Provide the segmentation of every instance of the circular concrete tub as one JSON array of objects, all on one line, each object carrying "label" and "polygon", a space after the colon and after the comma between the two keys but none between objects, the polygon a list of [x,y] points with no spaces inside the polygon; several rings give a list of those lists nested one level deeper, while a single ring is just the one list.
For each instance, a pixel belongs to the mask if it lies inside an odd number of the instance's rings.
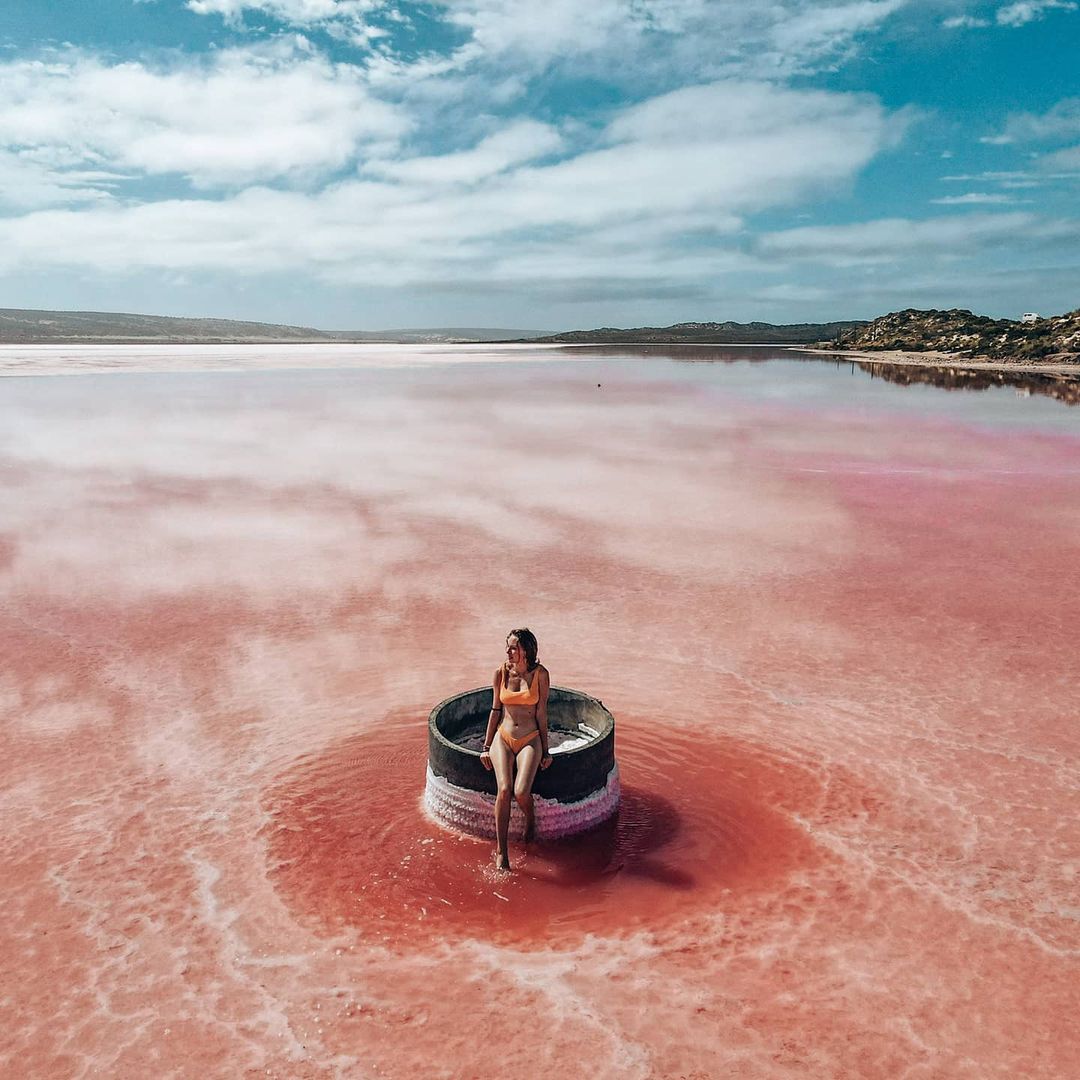
[{"label": "circular concrete tub", "polygon": [[[537,837],[548,839],[575,834],[593,828],[616,813],[619,802],[619,777],[614,752],[615,719],[600,701],[572,689],[551,686],[548,703],[549,748],[554,759],[548,770],[538,770],[533,785]],[[476,836],[494,836],[494,800],[497,788],[494,772],[486,770],[479,761],[493,693],[490,686],[457,694],[436,705],[429,717],[429,755],[424,805],[438,821]],[[511,804],[511,836],[521,835],[523,818],[515,802]]]}]

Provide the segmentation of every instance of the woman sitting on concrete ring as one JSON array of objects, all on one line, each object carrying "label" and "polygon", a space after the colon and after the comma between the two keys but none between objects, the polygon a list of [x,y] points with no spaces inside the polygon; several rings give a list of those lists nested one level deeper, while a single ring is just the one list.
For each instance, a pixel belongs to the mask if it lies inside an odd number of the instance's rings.
[{"label": "woman sitting on concrete ring", "polygon": [[506,640],[506,662],[496,669],[493,679],[493,703],[488,721],[481,760],[486,769],[494,769],[497,781],[495,816],[497,844],[497,864],[500,869],[509,870],[508,841],[511,790],[525,817],[524,840],[529,843],[535,836],[535,814],[531,789],[537,768],[547,769],[552,761],[548,746],[547,708],[550,680],[548,670],[537,661],[538,645],[535,635],[527,628],[511,630]]}]

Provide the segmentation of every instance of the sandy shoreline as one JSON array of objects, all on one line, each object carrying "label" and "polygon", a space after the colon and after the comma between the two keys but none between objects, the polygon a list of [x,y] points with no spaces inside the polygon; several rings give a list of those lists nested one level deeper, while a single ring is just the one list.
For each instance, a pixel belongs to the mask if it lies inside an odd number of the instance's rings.
[{"label": "sandy shoreline", "polygon": [[860,362],[931,368],[945,368],[992,372],[1006,372],[1011,374],[1058,375],[1080,379],[1080,362],[1070,363],[1026,363],[1018,361],[966,358],[950,353],[928,351],[919,353],[891,350],[870,352],[854,350],[839,350],[802,347],[792,347],[794,351]]}]

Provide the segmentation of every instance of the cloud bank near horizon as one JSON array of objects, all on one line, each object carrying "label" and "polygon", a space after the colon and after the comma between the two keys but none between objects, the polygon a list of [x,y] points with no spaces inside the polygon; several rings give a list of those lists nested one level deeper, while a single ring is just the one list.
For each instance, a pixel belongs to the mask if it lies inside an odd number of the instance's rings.
[{"label": "cloud bank near horizon", "polygon": [[[678,304],[735,296],[754,317],[794,305],[800,317],[859,266],[901,283],[915,266],[948,276],[958,262],[1008,250],[1006,265],[1063,258],[1078,230],[1052,201],[1080,167],[1075,97],[1040,110],[1003,112],[997,129],[969,137],[982,153],[1023,153],[1026,184],[1023,195],[983,168],[968,190],[926,190],[921,213],[876,197],[866,178],[925,148],[938,117],[932,107],[838,77],[868,56],[871,41],[922,15],[911,0],[710,4],[705,0],[556,0],[542,9],[523,0],[442,0],[434,5],[365,0],[160,0],[161,16],[219,28],[221,44],[135,50],[128,55],[76,43],[25,45],[0,63],[0,277],[4,281],[156,281],[183,285],[186,276],[244,282],[256,296],[260,278],[283,274],[336,297],[397,293],[401,309],[466,306],[470,317],[511,307],[541,326],[560,305],[608,311],[648,298],[678,316]],[[1011,32],[1076,6],[1034,2],[997,22]]]}]

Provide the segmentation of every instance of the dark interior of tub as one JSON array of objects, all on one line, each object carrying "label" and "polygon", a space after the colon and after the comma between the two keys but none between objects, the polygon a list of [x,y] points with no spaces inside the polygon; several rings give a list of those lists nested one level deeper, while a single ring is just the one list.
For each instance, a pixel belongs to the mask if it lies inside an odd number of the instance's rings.
[{"label": "dark interior of tub", "polygon": [[[594,743],[605,736],[613,726],[612,717],[600,702],[580,694],[552,686],[549,696],[548,707],[549,746],[553,754],[563,753]],[[461,695],[444,703],[436,713],[436,725],[441,735],[452,743],[465,749],[478,752],[482,749],[491,703],[491,690],[486,689]]]}]

